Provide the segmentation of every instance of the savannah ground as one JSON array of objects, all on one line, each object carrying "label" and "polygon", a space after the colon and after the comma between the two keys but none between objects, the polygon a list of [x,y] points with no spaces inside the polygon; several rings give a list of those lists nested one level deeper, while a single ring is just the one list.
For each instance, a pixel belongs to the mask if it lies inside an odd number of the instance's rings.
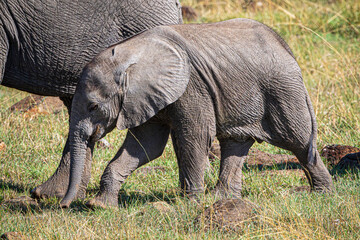
[{"label": "savannah ground", "polygon": [[[120,193],[119,209],[87,210],[84,204],[86,200],[94,196],[98,190],[100,177],[109,160],[113,157],[124,139],[126,132],[115,130],[106,137],[113,147],[109,149],[95,148],[92,170],[92,176],[88,189],[87,199],[76,201],[70,209],[60,210],[57,199],[40,200],[41,209],[24,211],[6,206],[0,206],[0,234],[7,232],[20,232],[29,239],[251,239],[360,239],[360,173],[344,172],[334,178],[336,193],[329,195],[302,192],[298,193],[289,193],[293,187],[307,185],[306,181],[298,174],[275,174],[251,168],[244,169],[243,197],[259,205],[256,221],[251,219],[243,224],[241,230],[233,231],[224,231],[214,228],[206,231],[203,222],[196,226],[194,218],[217,200],[206,194],[202,199],[199,207],[181,196],[178,190],[178,171],[175,155],[170,141],[161,157],[147,165],[164,167],[147,174],[137,171],[128,178]],[[328,144],[360,145],[360,86],[360,0],[326,0],[312,1],[264,0],[260,1],[232,0],[182,0],[181,4],[193,7],[199,16],[195,22],[203,23],[220,21],[240,17],[255,19],[272,27],[287,41],[293,51],[302,70],[305,84],[311,97],[318,121],[318,150]],[[0,202],[24,195],[29,196],[29,191],[46,180],[55,170],[58,165],[66,138],[68,123],[67,113],[64,108],[59,114],[47,114],[11,112],[7,108],[29,94],[0,86]],[[219,160],[212,164],[216,170],[206,176],[206,190],[211,190],[216,183]],[[286,151],[264,144],[255,144],[254,147],[271,153],[286,153]],[[168,211],[157,209],[153,203],[163,201],[168,203]]]}]

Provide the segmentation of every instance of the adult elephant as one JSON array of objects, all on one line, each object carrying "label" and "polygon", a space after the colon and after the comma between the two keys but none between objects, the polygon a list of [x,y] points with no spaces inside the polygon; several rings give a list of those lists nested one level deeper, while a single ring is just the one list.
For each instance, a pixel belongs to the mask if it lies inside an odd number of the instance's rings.
[{"label": "adult elephant", "polygon": [[[164,25],[177,24],[182,22],[179,0],[153,0],[149,1],[137,0],[128,1],[124,0],[38,0],[34,1],[18,0],[0,0],[0,83],[5,86],[41,95],[59,96],[66,106],[71,116],[71,108],[72,98],[82,69],[86,63],[102,50],[109,46],[140,32],[158,25]],[[69,145],[67,140],[58,169],[46,182],[32,190],[32,196],[36,198],[50,197],[52,196],[63,197],[67,190],[69,179]],[[80,187],[79,197],[83,196],[90,178],[91,155],[94,145],[90,145],[87,150],[86,164]]]}]

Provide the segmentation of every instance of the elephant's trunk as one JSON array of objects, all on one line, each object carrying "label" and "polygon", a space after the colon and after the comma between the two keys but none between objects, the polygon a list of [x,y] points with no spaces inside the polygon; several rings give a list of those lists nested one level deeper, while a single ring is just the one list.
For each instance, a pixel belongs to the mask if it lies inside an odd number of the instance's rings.
[{"label": "elephant's trunk", "polygon": [[66,194],[60,204],[61,208],[68,208],[72,201],[76,198],[81,182],[84,169],[85,162],[88,144],[88,137],[83,137],[85,136],[80,137],[80,131],[74,132],[70,130],[70,179],[68,189]]}]

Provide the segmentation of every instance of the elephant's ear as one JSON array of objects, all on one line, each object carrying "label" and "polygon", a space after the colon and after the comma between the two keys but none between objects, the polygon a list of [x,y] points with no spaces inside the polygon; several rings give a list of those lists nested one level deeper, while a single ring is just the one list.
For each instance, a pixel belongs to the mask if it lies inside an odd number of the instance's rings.
[{"label": "elephant's ear", "polygon": [[127,69],[125,70],[124,77],[125,84],[122,84],[123,99],[117,122],[117,128],[122,129],[135,127],[145,122],[156,114],[162,109],[174,102],[185,92],[190,76],[190,69],[187,54],[177,45],[168,41],[154,38],[145,38],[133,43],[129,40],[126,45],[121,48],[119,52],[122,56],[127,56]]}]

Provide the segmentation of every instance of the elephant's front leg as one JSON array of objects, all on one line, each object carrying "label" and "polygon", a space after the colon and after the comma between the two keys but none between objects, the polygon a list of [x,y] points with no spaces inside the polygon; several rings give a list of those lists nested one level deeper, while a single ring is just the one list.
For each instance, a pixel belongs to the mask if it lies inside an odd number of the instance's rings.
[{"label": "elephant's front leg", "polygon": [[168,126],[162,124],[148,122],[133,129],[129,129],[125,140],[122,146],[116,155],[107,166],[101,178],[100,187],[100,191],[95,198],[88,202],[87,205],[92,208],[97,207],[105,208],[107,206],[118,206],[118,194],[122,184],[129,175],[136,169],[154,159],[160,157],[166,145],[169,135],[170,130]]},{"label": "elephant's front leg", "polygon": [[[34,188],[31,192],[32,197],[36,199],[53,197],[62,198],[65,196],[69,184],[70,168],[70,153],[69,140],[67,140],[64,148],[62,157],[59,166],[55,172],[47,181],[40,185]],[[87,148],[87,152],[86,156],[84,172],[83,175],[77,198],[85,198],[86,189],[90,179],[91,175],[91,167],[92,153],[94,148],[94,144],[93,144]]]},{"label": "elephant's front leg", "polygon": [[205,170],[208,165],[208,153],[212,142],[215,136],[215,127],[211,127],[207,122],[201,120],[200,122],[184,121],[186,125],[176,124],[177,128],[172,130],[171,134],[176,155],[178,160],[179,170],[179,179],[181,187],[184,192],[190,199],[198,200],[198,195],[204,193],[204,174]]},{"label": "elephant's front leg", "polygon": [[[70,155],[69,138],[68,138],[65,145],[60,162],[59,166],[55,172],[47,181],[40,185],[34,188],[31,192],[32,197],[36,199],[53,197],[62,198],[65,196],[69,184],[70,170]],[[88,185],[89,181],[91,177],[91,171],[92,153],[94,148],[94,144],[90,144],[87,149],[85,164],[83,175],[77,198],[81,198],[85,197],[86,189]],[[71,110],[72,98],[61,98],[64,104],[67,108],[70,116],[71,114]]]}]

